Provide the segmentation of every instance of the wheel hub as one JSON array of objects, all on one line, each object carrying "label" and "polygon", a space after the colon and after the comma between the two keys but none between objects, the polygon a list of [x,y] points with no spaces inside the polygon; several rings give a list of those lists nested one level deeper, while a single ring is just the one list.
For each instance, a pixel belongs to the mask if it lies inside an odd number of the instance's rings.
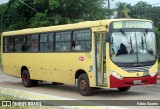
[{"label": "wheel hub", "polygon": [[81,90],[85,91],[87,88],[87,84],[86,80],[81,80],[80,85]]},{"label": "wheel hub", "polygon": [[28,81],[27,77],[28,79],[27,74],[24,74],[23,79],[24,79],[24,83],[27,84],[28,82]]}]

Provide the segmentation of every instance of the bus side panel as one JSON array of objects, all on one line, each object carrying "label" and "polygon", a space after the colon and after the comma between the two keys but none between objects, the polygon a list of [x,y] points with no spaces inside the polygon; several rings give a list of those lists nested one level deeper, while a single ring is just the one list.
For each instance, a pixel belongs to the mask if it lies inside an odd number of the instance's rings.
[{"label": "bus side panel", "polygon": [[[43,65],[47,65],[46,68],[51,64],[52,65],[47,69],[51,69],[54,73],[53,74],[53,78],[55,78],[50,80],[51,81],[56,82],[60,82],[68,84],[75,84],[75,75],[76,71],[80,69],[85,71],[87,74],[89,71],[89,65],[93,65],[90,63],[92,63],[91,59],[86,57],[86,53],[54,53],[50,55],[50,57],[47,62],[45,62],[46,64]],[[45,74],[45,80],[49,80],[49,79],[50,77],[48,73],[46,76]],[[44,56],[47,57],[49,57],[49,55]],[[82,58],[83,57],[82,61],[80,58]],[[48,64],[46,63],[50,63],[50,64]]]},{"label": "bus side panel", "polygon": [[[4,73],[12,76],[21,77],[21,70],[22,66],[26,66],[28,69],[30,74],[30,78],[36,80],[40,80],[54,82],[59,82],[69,84],[75,84],[75,74],[77,70],[81,69],[85,71],[88,75],[90,82],[90,84],[93,84],[93,71],[90,71],[90,67],[93,67],[93,62],[90,53],[89,54],[85,53],[7,53],[3,54],[3,59],[2,63],[4,71]],[[82,58],[84,59],[79,59]]]},{"label": "bus side panel", "polygon": [[2,53],[2,65],[3,73],[9,75],[17,77],[21,77],[21,76],[19,72],[20,72],[20,65],[16,60],[15,58],[16,54],[8,53]]}]

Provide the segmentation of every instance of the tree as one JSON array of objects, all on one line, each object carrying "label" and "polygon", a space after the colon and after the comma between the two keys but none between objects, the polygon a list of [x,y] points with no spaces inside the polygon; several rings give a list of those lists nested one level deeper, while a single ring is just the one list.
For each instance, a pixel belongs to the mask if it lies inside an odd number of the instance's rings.
[{"label": "tree", "polygon": [[127,4],[122,2],[118,2],[116,5],[116,8],[117,14],[116,18],[130,18],[129,13],[130,13],[130,9],[127,8]]},{"label": "tree", "polygon": [[149,16],[147,15],[150,10],[151,10],[152,6],[146,2],[143,2],[141,1],[139,2],[131,8],[130,9],[131,11],[130,16],[133,18],[146,18]]},{"label": "tree", "polygon": [[[106,0],[59,0],[23,0],[24,3],[20,2],[18,1],[20,0],[8,0],[10,1],[6,4],[6,8],[3,10],[5,14],[4,17],[5,26],[5,30],[12,30],[19,29],[36,27],[45,26],[55,25],[72,23],[82,21],[91,20],[95,20],[104,19],[108,17],[108,15],[112,14],[112,11],[107,9],[104,5]],[[26,4],[34,9],[32,9],[30,8],[25,5]],[[0,10],[1,13],[3,11],[1,10]],[[0,6],[1,8],[1,4]]]},{"label": "tree", "polygon": [[153,7],[149,4],[147,2],[143,2],[141,1],[136,4],[137,5],[132,6],[128,5],[127,7],[131,10],[131,13],[128,14],[133,18],[146,19],[152,20],[154,23],[156,27],[160,27],[160,21],[159,17],[160,19],[160,14],[158,14],[160,10],[160,7]]},{"label": "tree", "polygon": [[108,9],[110,9],[110,1],[115,1],[113,0],[106,0],[108,3]]}]

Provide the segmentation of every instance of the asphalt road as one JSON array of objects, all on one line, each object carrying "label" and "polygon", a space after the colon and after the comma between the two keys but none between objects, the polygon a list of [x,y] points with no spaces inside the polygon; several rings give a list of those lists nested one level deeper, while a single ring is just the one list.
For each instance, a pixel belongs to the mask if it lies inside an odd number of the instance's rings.
[{"label": "asphalt road", "polygon": [[[22,85],[21,78],[17,78],[5,75],[0,71],[0,87],[13,89],[17,89],[22,91],[27,91],[31,93],[32,94],[43,94],[49,96],[54,96],[62,98],[74,99],[79,100],[121,100],[119,101],[125,100],[160,100],[160,80],[158,80],[158,84],[154,85],[142,86],[136,86],[132,87],[129,91],[125,92],[120,92],[116,89],[96,89],[94,90],[94,94],[91,96],[86,96],[88,97],[83,96],[82,97],[78,91],[76,86],[66,85],[65,84],[59,85],[54,85],[51,83],[46,83],[48,82],[42,83],[38,83],[40,84],[36,87],[26,88]],[[104,109],[154,109],[160,109],[160,106],[114,106],[115,107],[111,106],[103,105],[108,107],[104,107]],[[68,107],[61,107],[59,108],[66,109],[75,109],[75,107],[71,107],[73,108],[66,106]],[[94,109],[100,109],[100,107],[95,107],[94,105]],[[92,109],[92,107],[90,108],[86,107],[83,109]],[[76,109],[78,109],[77,106]],[[123,101],[125,102],[127,101]],[[125,104],[127,105],[127,103]],[[103,109],[102,107],[101,109]]]},{"label": "asphalt road", "polygon": [[94,90],[94,94],[91,96],[85,97],[80,95],[80,94],[78,91],[76,86],[66,85],[65,84],[59,85],[54,85],[51,83],[38,83],[40,84],[36,87],[26,88],[23,86],[20,78],[17,78],[5,75],[0,71],[0,86],[8,88],[10,88],[27,91],[34,92],[51,95],[68,98],[72,99],[85,100],[160,100],[160,82],[159,80],[157,85],[147,86],[135,86],[131,88],[128,92],[120,92],[116,89],[96,89]]}]

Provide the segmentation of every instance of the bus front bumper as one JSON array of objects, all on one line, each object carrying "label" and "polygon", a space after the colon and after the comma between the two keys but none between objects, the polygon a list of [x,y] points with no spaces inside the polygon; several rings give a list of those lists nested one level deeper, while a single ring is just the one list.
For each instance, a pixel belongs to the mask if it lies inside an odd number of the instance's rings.
[{"label": "bus front bumper", "polygon": [[[141,85],[156,84],[157,82],[157,75],[158,77],[157,73],[155,76],[151,77],[152,76],[138,77],[131,77],[119,79],[111,75],[110,76],[110,88],[117,88],[131,86],[137,85]],[[137,84],[136,81],[139,81]]]}]

